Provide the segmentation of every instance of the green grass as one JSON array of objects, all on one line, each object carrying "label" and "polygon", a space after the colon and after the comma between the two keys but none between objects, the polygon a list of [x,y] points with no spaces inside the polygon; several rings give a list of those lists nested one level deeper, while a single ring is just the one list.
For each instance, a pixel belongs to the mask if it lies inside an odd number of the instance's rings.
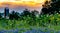
[{"label": "green grass", "polygon": [[[4,19],[0,19],[0,30],[3,29],[7,30],[19,28],[24,28],[31,29],[31,25],[33,28],[37,28],[46,27],[50,29],[53,29],[57,31],[58,30],[60,30],[60,14],[51,15],[45,14],[47,15],[41,15],[38,17],[34,18],[28,17],[30,16],[24,17],[22,18],[24,19],[20,19],[20,18],[17,20]],[[50,20],[50,21],[49,22],[49,20]],[[56,25],[56,23],[57,23],[57,24]]]},{"label": "green grass", "polygon": [[52,29],[56,31],[59,31],[60,29],[60,25],[56,25],[58,26],[51,26],[50,29]]}]

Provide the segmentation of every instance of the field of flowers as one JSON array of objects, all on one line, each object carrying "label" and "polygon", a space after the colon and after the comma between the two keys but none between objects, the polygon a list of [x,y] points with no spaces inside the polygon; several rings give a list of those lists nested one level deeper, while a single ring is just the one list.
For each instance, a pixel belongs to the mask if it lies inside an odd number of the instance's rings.
[{"label": "field of flowers", "polygon": [[[0,30],[12,30],[12,31],[16,29],[19,29],[20,32],[25,32],[25,31],[32,30],[33,28],[36,28],[37,29],[37,28],[42,28],[43,27],[43,28],[48,28],[48,29],[51,29],[55,31],[59,31],[60,30],[60,14],[54,14],[55,15],[51,14],[51,15],[46,14],[46,15],[40,15],[40,16],[34,18],[31,18],[32,17],[26,16],[26,17],[19,18],[18,20],[3,19],[3,18],[0,18]],[[22,30],[20,31],[20,29]],[[22,28],[22,29],[21,28]],[[24,30],[25,29],[25,30]],[[34,32],[34,31],[33,31]]]}]

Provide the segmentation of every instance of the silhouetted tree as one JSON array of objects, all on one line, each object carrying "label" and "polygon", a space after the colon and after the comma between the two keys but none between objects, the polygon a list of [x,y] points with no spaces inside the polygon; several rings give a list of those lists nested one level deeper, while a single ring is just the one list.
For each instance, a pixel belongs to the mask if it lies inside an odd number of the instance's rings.
[{"label": "silhouetted tree", "polygon": [[31,10],[31,16],[37,17],[36,16],[40,13],[36,10],[33,10],[32,12]]},{"label": "silhouetted tree", "polygon": [[58,0],[51,0],[50,2],[48,1],[45,2],[42,9],[42,13],[45,14],[52,14],[59,13],[60,15],[60,9],[59,11],[60,7],[59,4],[60,6],[60,1]]},{"label": "silhouetted tree", "polygon": [[50,6],[50,2],[48,1],[47,1],[41,6],[43,7],[42,10],[42,14],[48,14],[52,11],[49,11]]},{"label": "silhouetted tree", "polygon": [[37,10],[33,10],[32,12],[31,10],[31,14],[30,16],[33,20],[37,19],[35,18],[38,17],[39,13]]},{"label": "silhouetted tree", "polygon": [[51,3],[51,6],[55,12],[60,14],[60,0],[50,0],[54,3]]},{"label": "silhouetted tree", "polygon": [[0,18],[2,18],[1,12],[0,14]]},{"label": "silhouetted tree", "polygon": [[30,11],[27,9],[25,9],[21,15],[21,16],[25,16],[30,15]]},{"label": "silhouetted tree", "polygon": [[47,14],[48,13],[48,9],[46,8],[42,8],[42,14]]},{"label": "silhouetted tree", "polygon": [[9,16],[10,19],[16,19],[16,21],[19,17],[19,13],[14,11],[12,11],[12,12]]}]

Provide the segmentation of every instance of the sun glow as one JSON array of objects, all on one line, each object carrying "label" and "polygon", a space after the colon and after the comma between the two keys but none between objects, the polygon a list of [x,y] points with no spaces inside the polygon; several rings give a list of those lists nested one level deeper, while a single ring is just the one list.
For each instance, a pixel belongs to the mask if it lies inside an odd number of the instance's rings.
[{"label": "sun glow", "polygon": [[46,1],[47,0],[0,0],[0,8],[2,6],[6,6],[6,5],[14,7],[12,6],[25,6],[23,5],[31,7],[35,7],[42,6],[40,5]]},{"label": "sun glow", "polygon": [[0,2],[32,2],[41,3],[45,1],[46,0],[0,0]]}]

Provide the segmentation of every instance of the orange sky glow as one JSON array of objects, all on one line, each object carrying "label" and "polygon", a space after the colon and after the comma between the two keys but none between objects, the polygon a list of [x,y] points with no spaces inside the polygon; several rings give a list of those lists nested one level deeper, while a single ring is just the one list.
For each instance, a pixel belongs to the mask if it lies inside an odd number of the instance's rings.
[{"label": "orange sky glow", "polygon": [[0,12],[4,12],[4,8],[7,7],[8,7],[10,11],[14,11],[12,10],[19,12],[23,11],[25,8],[29,9],[30,11],[35,10],[39,11],[40,12],[42,8],[42,3],[43,5],[46,0],[0,0]]},{"label": "orange sky glow", "polygon": [[0,7],[9,7],[13,8],[11,7],[23,6],[34,7],[38,7],[42,5],[46,0],[0,0]]}]

